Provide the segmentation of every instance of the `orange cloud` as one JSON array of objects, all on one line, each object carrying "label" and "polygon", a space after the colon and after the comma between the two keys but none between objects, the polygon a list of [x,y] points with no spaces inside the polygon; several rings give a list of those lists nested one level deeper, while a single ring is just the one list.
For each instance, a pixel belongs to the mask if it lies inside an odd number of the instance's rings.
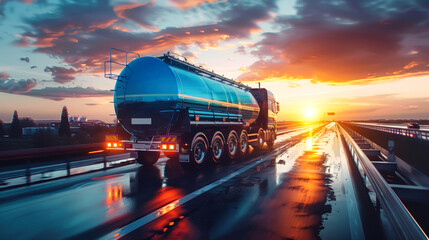
[{"label": "orange cloud", "polygon": [[378,5],[376,10],[363,3],[357,3],[358,8],[344,5],[340,8],[335,3],[303,1],[297,8],[297,17],[281,16],[276,18],[275,23],[284,29],[278,32],[265,33],[262,40],[255,44],[252,53],[261,59],[248,67],[249,71],[238,77],[242,81],[285,80],[290,79],[310,79],[314,82],[325,82],[335,84],[359,84],[403,77],[420,75],[429,73],[429,49],[427,44],[429,40],[429,28],[423,26],[429,17],[429,13],[421,6],[406,3],[408,11],[392,10],[388,3]]},{"label": "orange cloud", "polygon": [[197,6],[202,5],[206,3],[212,3],[220,1],[226,1],[224,0],[171,0],[170,2],[175,6],[183,10],[192,8]]}]

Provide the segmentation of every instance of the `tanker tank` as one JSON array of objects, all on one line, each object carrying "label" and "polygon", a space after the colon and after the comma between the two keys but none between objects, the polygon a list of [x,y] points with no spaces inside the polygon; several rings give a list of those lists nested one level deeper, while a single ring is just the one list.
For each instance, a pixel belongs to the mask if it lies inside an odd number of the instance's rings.
[{"label": "tanker tank", "polygon": [[258,103],[248,89],[231,80],[223,81],[190,69],[186,69],[186,64],[182,66],[174,65],[167,58],[141,57],[133,60],[123,69],[117,80],[114,92],[114,105],[117,118],[124,128],[132,134],[139,137],[168,134],[179,113],[186,113],[190,125],[204,124],[207,126],[211,125],[228,124],[244,126],[248,126],[257,119],[260,109]]}]

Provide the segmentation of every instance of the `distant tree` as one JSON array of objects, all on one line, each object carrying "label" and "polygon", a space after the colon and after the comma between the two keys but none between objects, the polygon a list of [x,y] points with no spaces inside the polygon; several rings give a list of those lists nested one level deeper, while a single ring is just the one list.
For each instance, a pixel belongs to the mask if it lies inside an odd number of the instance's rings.
[{"label": "distant tree", "polygon": [[27,118],[23,118],[19,119],[20,124],[21,128],[30,127],[34,127],[35,125],[35,124],[32,118],[25,117]]},{"label": "distant tree", "polygon": [[1,119],[0,121],[0,137],[3,137],[5,134],[5,130],[3,125],[3,121]]},{"label": "distant tree", "polygon": [[13,138],[18,138],[22,137],[22,128],[20,124],[17,111],[15,110],[14,112],[12,121],[10,127],[10,137]]},{"label": "distant tree", "polygon": [[61,120],[59,128],[59,136],[63,136],[70,137],[71,135],[71,133],[68,118],[68,113],[67,108],[65,105],[62,110],[61,116]]}]

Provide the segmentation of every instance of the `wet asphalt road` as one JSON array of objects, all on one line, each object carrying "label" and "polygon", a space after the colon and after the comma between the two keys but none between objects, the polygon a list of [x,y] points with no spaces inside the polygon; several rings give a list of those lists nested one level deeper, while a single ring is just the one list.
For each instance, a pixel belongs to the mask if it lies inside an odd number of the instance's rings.
[{"label": "wet asphalt road", "polygon": [[[126,166],[31,186],[0,192],[0,239],[88,239],[101,238],[114,239],[120,237],[124,239],[321,239],[349,239],[353,236],[359,236],[360,218],[354,209],[356,203],[347,191],[350,187],[344,179],[349,179],[347,168],[342,160],[340,143],[333,124],[319,130],[299,135],[292,133],[280,136],[273,150],[266,149],[259,152],[253,152],[246,160],[214,166],[193,172],[183,172],[177,162],[164,158],[151,168],[134,165]],[[133,229],[127,234],[123,234],[120,229]],[[182,203],[179,199],[191,199]],[[150,221],[145,221],[154,214]]]}]

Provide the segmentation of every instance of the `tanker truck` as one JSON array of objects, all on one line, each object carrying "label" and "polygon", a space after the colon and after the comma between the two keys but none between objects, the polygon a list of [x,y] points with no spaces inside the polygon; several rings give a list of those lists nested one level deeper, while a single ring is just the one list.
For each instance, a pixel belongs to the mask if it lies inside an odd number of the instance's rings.
[{"label": "tanker truck", "polygon": [[[276,115],[279,110],[279,106],[271,92],[263,88],[251,88],[240,83],[190,63],[185,59],[169,53],[159,57],[147,56],[141,58],[138,54],[111,48],[109,60],[105,62],[105,77],[116,80],[114,91],[114,107],[118,122],[131,135],[131,139],[119,139],[117,135],[106,136],[106,149],[111,150],[123,150],[135,152],[137,162],[144,165],[153,165],[158,159],[162,151],[168,158],[177,158],[182,165],[193,167],[197,167],[209,164],[216,164],[222,161],[243,158],[248,153],[249,147],[260,148],[266,143],[268,147],[272,147],[276,138]],[[112,58],[112,51],[122,51],[126,61],[121,63],[116,61]],[[120,64],[123,68],[119,74],[112,74],[112,64]],[[135,56],[133,60],[128,62],[131,56]]]}]

